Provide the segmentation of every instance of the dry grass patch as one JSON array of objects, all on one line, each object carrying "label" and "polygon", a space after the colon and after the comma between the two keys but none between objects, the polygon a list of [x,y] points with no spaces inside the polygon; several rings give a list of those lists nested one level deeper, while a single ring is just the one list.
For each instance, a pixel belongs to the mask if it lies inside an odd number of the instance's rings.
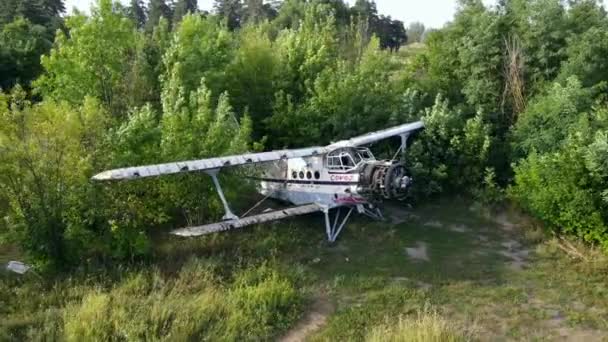
[{"label": "dry grass patch", "polygon": [[389,320],[385,323],[374,327],[366,337],[365,341],[372,342],[451,342],[468,341],[472,337],[462,333],[462,329],[439,315],[437,311],[427,308],[418,312],[416,317],[400,316],[395,324],[394,320]]}]

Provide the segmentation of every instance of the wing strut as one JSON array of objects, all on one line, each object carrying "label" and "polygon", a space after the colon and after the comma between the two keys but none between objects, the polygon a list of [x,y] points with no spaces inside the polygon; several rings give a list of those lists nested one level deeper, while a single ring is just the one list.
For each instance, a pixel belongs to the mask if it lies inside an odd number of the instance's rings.
[{"label": "wing strut", "polygon": [[213,182],[224,207],[225,213],[224,217],[223,215],[223,220],[233,220],[238,219],[238,216],[233,213],[230,208],[224,195],[223,191],[219,182],[217,178],[217,175],[219,171],[219,169],[213,169],[211,170],[205,171],[208,175],[212,177]]},{"label": "wing strut", "polygon": [[409,137],[410,133],[408,132],[407,132],[403,134],[400,134],[401,142],[400,146],[396,152],[391,160],[391,161],[395,161],[401,152],[403,158],[404,156],[405,158],[405,154],[407,146],[407,141]]}]

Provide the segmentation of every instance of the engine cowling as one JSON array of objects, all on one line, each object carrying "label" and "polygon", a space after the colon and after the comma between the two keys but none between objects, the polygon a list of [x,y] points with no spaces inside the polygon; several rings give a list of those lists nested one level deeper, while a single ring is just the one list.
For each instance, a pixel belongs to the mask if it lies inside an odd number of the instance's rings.
[{"label": "engine cowling", "polygon": [[413,179],[407,175],[406,169],[403,163],[377,162],[373,162],[365,165],[362,169],[360,175],[360,192],[363,194],[370,194],[376,197],[387,199],[403,199],[407,194],[408,188]]}]

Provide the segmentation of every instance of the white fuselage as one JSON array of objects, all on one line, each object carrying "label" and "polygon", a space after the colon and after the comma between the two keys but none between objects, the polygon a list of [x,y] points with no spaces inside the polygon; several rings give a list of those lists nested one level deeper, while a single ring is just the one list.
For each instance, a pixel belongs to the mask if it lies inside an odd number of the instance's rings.
[{"label": "white fuselage", "polygon": [[324,166],[325,155],[309,157],[288,159],[269,163],[264,172],[260,182],[259,192],[264,195],[298,205],[313,203],[325,205],[331,208],[344,205],[350,205],[368,203],[357,191],[360,176],[357,170],[343,171],[332,171]]}]

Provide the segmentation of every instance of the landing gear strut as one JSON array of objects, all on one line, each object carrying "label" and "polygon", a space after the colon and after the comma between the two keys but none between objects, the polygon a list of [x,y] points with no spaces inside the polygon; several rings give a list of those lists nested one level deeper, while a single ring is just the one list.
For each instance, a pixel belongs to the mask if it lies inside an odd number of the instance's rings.
[{"label": "landing gear strut", "polygon": [[358,213],[365,215],[376,220],[384,220],[381,211],[376,207],[370,205],[358,204],[359,205],[346,207],[348,210],[345,216],[341,218],[341,207],[337,207],[334,212],[333,225],[330,216],[330,208],[326,207],[323,211],[325,218],[326,232],[329,243],[334,243],[347,222],[352,212],[356,209]]},{"label": "landing gear strut", "polygon": [[[342,208],[338,207],[335,212],[335,216],[332,225],[330,222],[330,217],[329,219],[330,212],[330,208],[324,208],[323,212],[325,216],[326,231],[328,240],[331,243],[335,242],[335,241],[348,220],[354,208],[350,206],[348,212],[340,222],[340,213],[341,209]],[[338,220],[340,223],[338,225]]]}]

